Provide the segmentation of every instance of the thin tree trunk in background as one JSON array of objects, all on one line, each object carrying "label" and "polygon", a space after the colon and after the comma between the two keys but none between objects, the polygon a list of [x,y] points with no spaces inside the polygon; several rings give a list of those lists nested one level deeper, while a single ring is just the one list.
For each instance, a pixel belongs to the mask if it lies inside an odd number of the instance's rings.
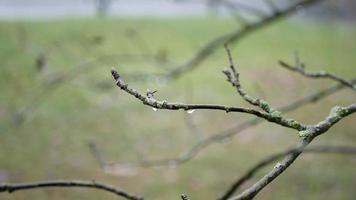
[{"label": "thin tree trunk in background", "polygon": [[97,16],[106,16],[108,13],[110,7],[111,1],[112,0],[96,0],[96,10]]}]

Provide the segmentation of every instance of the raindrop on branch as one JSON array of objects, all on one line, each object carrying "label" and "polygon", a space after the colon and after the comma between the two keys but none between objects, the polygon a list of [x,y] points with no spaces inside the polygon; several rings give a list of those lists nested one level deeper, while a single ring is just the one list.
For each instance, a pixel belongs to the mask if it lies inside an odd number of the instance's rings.
[{"label": "raindrop on branch", "polygon": [[195,113],[193,112],[196,110],[193,109],[191,110],[190,110],[185,111],[189,114]]},{"label": "raindrop on branch", "polygon": [[283,166],[282,165],[279,161],[274,167],[274,169],[279,169]]}]

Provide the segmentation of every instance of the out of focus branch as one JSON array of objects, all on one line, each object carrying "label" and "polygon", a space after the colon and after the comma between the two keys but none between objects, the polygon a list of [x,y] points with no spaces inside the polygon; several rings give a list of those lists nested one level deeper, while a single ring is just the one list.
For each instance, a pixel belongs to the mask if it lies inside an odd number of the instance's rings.
[{"label": "out of focus branch", "polygon": [[278,7],[274,1],[275,0],[265,0],[265,1],[270,9],[275,13],[279,13],[280,12]]},{"label": "out of focus branch", "polygon": [[245,11],[245,12],[260,18],[264,18],[267,17],[267,13],[266,13],[260,9],[249,5],[242,2],[238,2],[234,1],[234,2],[227,0],[221,0],[218,2],[227,8],[232,10],[230,11],[235,11],[235,13],[239,11]]},{"label": "out of focus branch", "polygon": [[307,77],[314,78],[325,78],[333,80],[345,85],[346,86],[354,90],[356,90],[356,85],[350,81],[349,81],[338,76],[325,71],[318,71],[314,72],[310,71],[306,71],[305,66],[302,62],[301,64],[298,57],[296,57],[295,67],[283,61],[279,61],[279,64],[283,67],[287,69],[292,71],[297,72]]},{"label": "out of focus branch", "polygon": [[[95,58],[81,62],[71,70],[65,73],[56,75],[52,80],[42,85],[36,89],[33,89],[36,91],[34,95],[26,101],[26,104],[17,109],[15,115],[23,120],[18,120],[17,126],[21,125],[25,120],[27,115],[34,110],[44,102],[46,101],[47,97],[58,88],[68,82],[74,79],[83,73],[87,73],[94,69],[98,63],[104,61],[108,59],[113,58],[124,60],[126,59],[133,60],[140,60],[138,59],[146,60],[150,60],[159,62],[155,55],[145,54],[137,54],[126,53],[122,54],[115,54],[105,55],[99,56]],[[135,80],[139,79],[140,81],[144,75],[137,74],[129,75],[130,78]]]},{"label": "out of focus branch", "polygon": [[117,188],[113,186],[104,184],[94,181],[90,181],[68,180],[56,180],[54,181],[32,182],[27,183],[7,184],[0,184],[0,192],[7,192],[11,193],[19,190],[23,190],[36,189],[48,187],[78,187],[91,188],[106,191],[117,195],[124,198],[131,200],[142,200],[145,198],[131,194],[119,188]]},{"label": "out of focus branch", "polygon": [[227,43],[231,44],[239,41],[246,36],[257,31],[282,19],[292,14],[297,11],[297,8],[302,7],[308,7],[323,0],[300,0],[300,1],[293,3],[286,8],[282,9],[277,12],[275,12],[271,15],[267,16],[256,22],[250,23],[251,24],[246,24],[243,28],[239,28],[233,31],[221,35],[216,37],[209,41],[202,47],[189,59],[185,62],[179,65],[174,67],[171,71],[164,75],[164,77],[169,78],[177,78],[186,72],[192,70],[197,67],[219,47],[224,44]]},{"label": "out of focus branch", "polygon": [[98,148],[96,144],[97,143],[95,143],[91,141],[90,141],[87,143],[91,154],[93,155],[95,159],[99,164],[102,169],[105,169],[105,167],[107,164],[105,160],[103,159],[102,155],[98,149]]},{"label": "out of focus branch", "polygon": [[[287,155],[294,153],[297,150],[294,148],[290,148],[288,149],[278,153],[273,154],[268,157],[265,158],[258,162],[247,171],[234,182],[229,188],[219,199],[220,200],[226,200],[230,198],[245,182],[249,180],[259,171],[266,166]],[[332,153],[341,154],[352,155],[356,154],[356,147],[354,146],[343,146],[317,145],[318,146],[314,146],[306,148],[303,152],[304,153],[316,153],[321,154]]]}]

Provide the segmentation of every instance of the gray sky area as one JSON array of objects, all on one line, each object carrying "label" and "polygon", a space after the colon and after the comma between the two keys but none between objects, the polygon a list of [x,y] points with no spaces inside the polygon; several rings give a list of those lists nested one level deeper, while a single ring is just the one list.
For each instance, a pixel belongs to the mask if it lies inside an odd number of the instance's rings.
[{"label": "gray sky area", "polygon": [[[228,13],[227,9],[220,6],[219,7],[209,6],[208,5],[209,0],[112,0],[108,7],[108,15],[113,16],[129,16],[140,17],[144,16],[163,17],[192,16],[202,16],[213,13],[221,15],[227,15]],[[67,17],[76,17],[95,16],[97,11],[96,0],[19,0],[0,0],[0,19],[51,19]],[[314,9],[314,13],[321,15],[337,16],[345,18],[353,18],[353,7],[349,5],[356,5],[350,0],[339,0],[337,4],[327,1],[322,8]],[[231,0],[231,2],[242,2],[245,4],[264,9],[266,5],[262,0],[251,0],[247,1]],[[283,6],[283,2],[290,2],[289,0],[287,1],[277,1],[279,6]],[[300,15],[304,14],[302,8],[300,14]],[[214,5],[213,3],[209,5]]]}]

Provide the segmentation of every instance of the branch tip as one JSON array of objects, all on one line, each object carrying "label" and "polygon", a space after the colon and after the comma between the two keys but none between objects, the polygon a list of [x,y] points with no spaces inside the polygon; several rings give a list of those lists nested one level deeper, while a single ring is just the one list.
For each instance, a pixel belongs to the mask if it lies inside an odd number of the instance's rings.
[{"label": "branch tip", "polygon": [[190,200],[188,196],[184,194],[181,194],[181,199],[184,200]]},{"label": "branch tip", "polygon": [[121,77],[120,76],[117,71],[113,66],[111,69],[111,73],[114,79],[117,80]]}]

